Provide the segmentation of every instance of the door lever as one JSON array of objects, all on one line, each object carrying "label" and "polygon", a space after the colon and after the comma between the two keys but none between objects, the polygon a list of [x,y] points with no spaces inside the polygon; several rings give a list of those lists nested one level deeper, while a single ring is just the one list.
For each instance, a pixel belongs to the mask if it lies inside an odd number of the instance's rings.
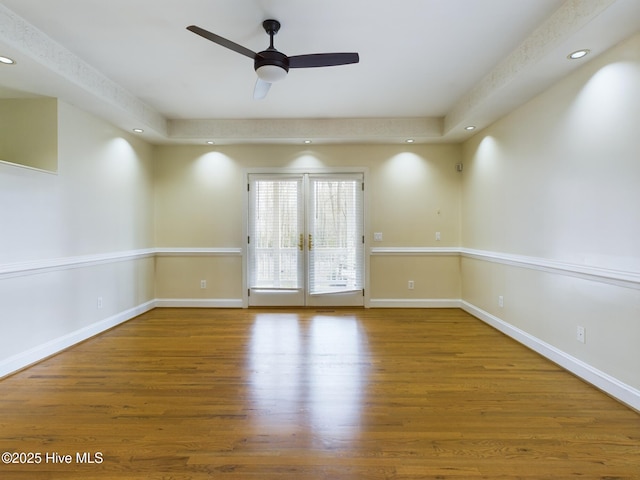
[{"label": "door lever", "polygon": [[312,250],[313,248],[313,243],[312,234],[309,234],[308,237],[308,246],[309,250]]},{"label": "door lever", "polygon": [[303,251],[304,247],[304,237],[302,233],[301,234],[300,232],[299,237],[298,247],[300,251]]}]

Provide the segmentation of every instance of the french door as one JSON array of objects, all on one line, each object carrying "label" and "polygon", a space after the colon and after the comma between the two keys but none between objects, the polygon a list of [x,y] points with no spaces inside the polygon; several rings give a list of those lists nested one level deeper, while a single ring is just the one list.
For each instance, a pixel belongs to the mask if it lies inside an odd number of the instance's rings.
[{"label": "french door", "polygon": [[360,306],[364,305],[363,290],[364,275],[363,196],[363,174],[249,174],[248,272],[249,306]]}]

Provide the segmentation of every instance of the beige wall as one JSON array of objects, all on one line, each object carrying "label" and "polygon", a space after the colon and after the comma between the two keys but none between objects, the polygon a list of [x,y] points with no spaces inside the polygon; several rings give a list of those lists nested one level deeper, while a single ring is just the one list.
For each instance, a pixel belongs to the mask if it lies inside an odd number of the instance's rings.
[{"label": "beige wall", "polygon": [[[370,283],[372,306],[451,306],[456,305],[461,296],[460,260],[458,255],[416,254],[392,254],[388,255],[376,255],[371,258],[371,279]],[[408,289],[408,280],[414,281],[414,289]]]},{"label": "beige wall", "polygon": [[[242,258],[236,255],[231,256],[221,255],[202,256],[184,255],[171,256],[161,255],[156,258],[156,294],[158,299],[170,300],[179,305],[184,301],[220,299],[234,301],[233,306],[238,306],[243,295],[242,286]],[[200,283],[203,279],[206,283],[206,288],[201,288]],[[213,302],[210,306],[228,306]],[[196,303],[192,302],[192,306],[207,305]]]},{"label": "beige wall", "polygon": [[58,100],[53,98],[16,98],[4,99],[0,98],[0,161],[8,162],[53,172],[57,171],[58,153],[57,145],[58,139]]},{"label": "beige wall", "polygon": [[[465,143],[462,191],[462,245],[481,254],[462,258],[463,300],[573,357],[636,388],[640,388],[640,348],[640,292],[637,279],[640,274],[640,143],[637,128],[640,123],[640,39],[637,35],[587,64],[578,71]],[[586,327],[586,344],[576,341],[576,330],[578,325]],[[498,307],[498,296],[504,296],[504,308]]]},{"label": "beige wall", "polygon": [[[245,174],[248,169],[301,169],[354,168],[367,170],[366,238],[368,246],[389,248],[458,246],[460,237],[459,224],[459,198],[460,174],[454,169],[461,157],[460,147],[455,145],[344,145],[302,146],[246,145],[210,147],[160,146],[155,151],[156,246],[160,248],[245,248],[246,239],[243,234],[244,206],[246,193]],[[459,261],[457,257],[446,259],[396,255],[388,257],[377,255],[370,263],[371,295],[381,299],[458,299],[460,295]],[[179,256],[157,258],[159,298],[227,298],[231,295],[242,295],[242,262],[236,257],[232,262],[219,256],[207,257],[207,272],[202,271],[196,257]],[[208,282],[206,293],[200,287],[200,281],[206,273],[210,279],[218,269],[225,277],[225,283]],[[383,232],[383,241],[372,243],[373,232]],[[408,279],[415,280],[415,289],[410,292],[407,288]],[[441,232],[441,241],[435,241],[435,231]]]}]

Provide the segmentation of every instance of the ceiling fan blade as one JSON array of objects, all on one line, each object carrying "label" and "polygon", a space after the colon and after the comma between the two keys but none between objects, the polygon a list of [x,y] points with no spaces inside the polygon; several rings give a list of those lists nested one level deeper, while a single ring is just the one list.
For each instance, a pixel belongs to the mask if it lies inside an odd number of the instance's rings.
[{"label": "ceiling fan blade", "polygon": [[260,100],[265,98],[272,84],[263,80],[258,78],[255,85],[254,89],[253,98],[256,100]]},{"label": "ceiling fan blade", "polygon": [[358,63],[359,61],[359,53],[324,53],[322,54],[312,54],[293,56],[289,57],[289,68],[302,68],[321,67],[334,66]]},{"label": "ceiling fan blade", "polygon": [[188,30],[209,40],[222,46],[253,59],[256,59],[257,54],[249,49],[227,39],[194,25],[190,25],[192,26],[187,27]]}]

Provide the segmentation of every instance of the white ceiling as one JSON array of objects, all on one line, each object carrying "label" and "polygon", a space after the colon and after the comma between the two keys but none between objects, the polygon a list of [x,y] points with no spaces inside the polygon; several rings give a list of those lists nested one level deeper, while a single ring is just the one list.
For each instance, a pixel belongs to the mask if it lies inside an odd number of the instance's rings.
[{"label": "white ceiling", "polygon": [[[640,0],[322,0],[61,0],[0,0],[0,54],[16,58],[17,65],[0,67],[0,96],[40,95],[55,96],[105,118],[123,128],[144,127],[144,136],[152,142],[200,143],[210,139],[220,143],[251,142],[296,142],[308,137],[316,142],[401,141],[410,136],[421,142],[460,141],[473,134],[463,130],[468,123],[484,127],[592,58],[640,29]],[[273,85],[265,101],[251,99],[256,77],[251,60],[185,30],[193,23],[255,51],[266,49],[269,40],[260,23],[267,18],[279,19],[283,27],[275,38],[275,47],[288,55],[325,52],[358,51],[360,64],[327,68],[291,70],[286,80]],[[568,61],[565,55],[579,48],[591,48],[591,54],[582,61]]]}]

